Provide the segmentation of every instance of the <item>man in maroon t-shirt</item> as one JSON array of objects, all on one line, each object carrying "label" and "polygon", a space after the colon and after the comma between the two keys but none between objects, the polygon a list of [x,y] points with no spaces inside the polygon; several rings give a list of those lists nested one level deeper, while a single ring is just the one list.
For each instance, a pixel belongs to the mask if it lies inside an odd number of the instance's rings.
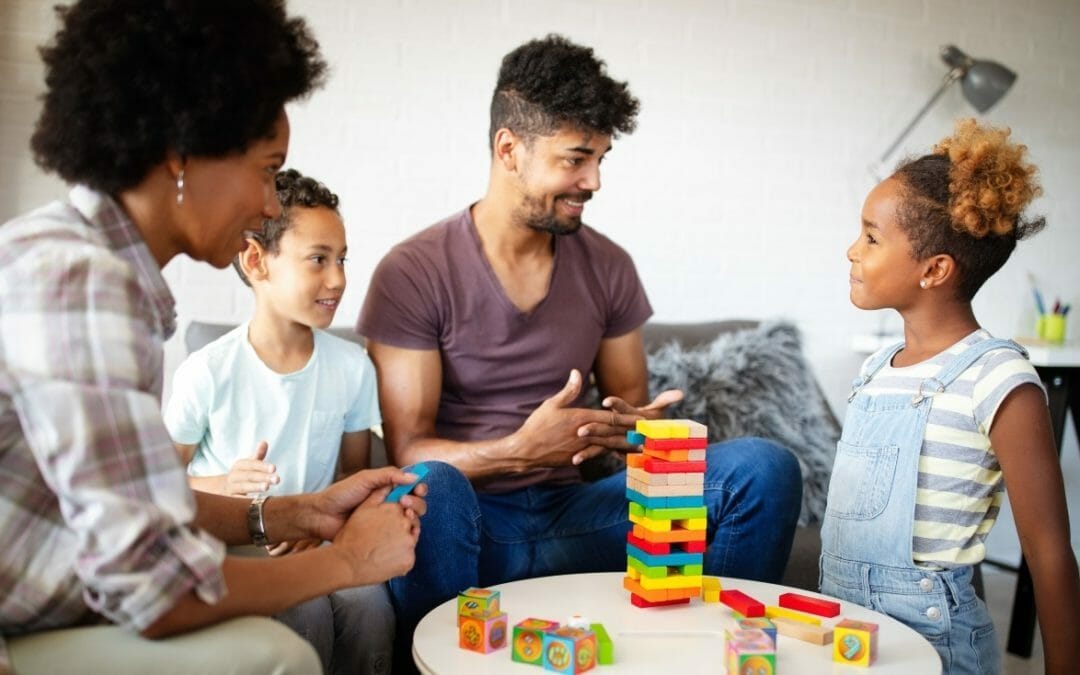
[{"label": "man in maroon t-shirt", "polygon": [[[631,259],[623,249],[581,221],[584,205],[600,187],[600,164],[618,133],[632,132],[639,104],[624,83],[613,80],[590,49],[553,36],[523,44],[504,58],[492,102],[490,136],[492,162],[487,193],[481,200],[396,246],[376,268],[358,324],[377,369],[388,452],[395,464],[428,461],[428,510],[413,572],[391,582],[403,644],[395,665],[401,665],[415,624],[429,610],[466,587],[561,573],[624,569],[627,522],[624,473],[583,484],[577,464],[607,449],[626,450],[625,432],[640,418],[656,418],[683,393],[663,392],[650,403],[641,326],[653,313]],[[802,495],[798,464],[787,450],[760,439],[740,439],[709,448],[705,490],[709,521],[706,573],[778,580],[786,561]],[[603,409],[581,408],[590,373],[603,396]]]}]

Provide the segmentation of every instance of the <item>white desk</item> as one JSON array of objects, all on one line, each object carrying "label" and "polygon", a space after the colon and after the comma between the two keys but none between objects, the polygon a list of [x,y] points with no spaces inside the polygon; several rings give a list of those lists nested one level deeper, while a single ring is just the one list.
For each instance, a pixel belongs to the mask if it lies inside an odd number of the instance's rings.
[{"label": "white desk", "polygon": [[[631,606],[629,593],[622,588],[623,573],[613,572],[549,577],[512,582],[492,587],[500,591],[501,610],[508,613],[508,645],[513,625],[530,616],[564,622],[575,613],[604,626],[614,645],[615,665],[596,667],[597,675],[724,673],[724,630],[736,628],[731,609],[721,604],[692,600],[689,605],[645,609]],[[832,645],[818,646],[778,635],[777,673],[822,674],[925,675],[941,672],[941,662],[933,647],[916,632],[891,618],[843,601],[841,616],[822,621],[831,626],[843,617],[868,621],[879,624],[878,659],[870,670],[833,663]],[[423,674],[459,673],[473,675],[520,672],[538,674],[541,668],[512,661],[510,646],[487,655],[458,648],[455,598],[435,608],[420,622],[413,636],[413,658]],[[798,589],[760,582],[723,578],[723,587],[741,590],[767,605],[777,605],[780,593],[791,591],[815,595]]]}]

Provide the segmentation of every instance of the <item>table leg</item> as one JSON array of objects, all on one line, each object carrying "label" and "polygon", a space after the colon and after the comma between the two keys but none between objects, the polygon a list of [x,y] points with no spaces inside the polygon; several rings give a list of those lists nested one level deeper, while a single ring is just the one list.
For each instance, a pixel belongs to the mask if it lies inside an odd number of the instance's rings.
[{"label": "table leg", "polygon": [[[1007,652],[1026,658],[1031,657],[1036,617],[1036,610],[1034,588],[1026,559],[1021,555],[1013,604],[1007,648]],[[1070,369],[1046,367],[1035,367],[1047,389],[1052,429],[1059,456],[1063,440],[1066,418],[1071,407],[1078,436],[1080,438],[1080,418],[1076,415],[1080,407],[1080,395],[1076,396],[1070,402],[1070,386],[1073,374]]]}]

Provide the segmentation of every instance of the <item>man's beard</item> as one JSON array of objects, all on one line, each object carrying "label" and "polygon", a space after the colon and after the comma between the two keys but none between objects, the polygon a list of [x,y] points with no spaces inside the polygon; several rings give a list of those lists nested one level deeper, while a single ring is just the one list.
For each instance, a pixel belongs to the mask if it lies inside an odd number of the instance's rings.
[{"label": "man's beard", "polygon": [[[535,231],[556,235],[570,235],[578,232],[583,223],[580,217],[574,217],[568,222],[559,219],[555,213],[549,213],[541,212],[543,208],[543,202],[526,196],[524,203],[527,214],[524,220],[525,226]],[[587,202],[591,198],[591,194],[575,195],[575,201]],[[569,195],[560,195],[558,199]]]}]

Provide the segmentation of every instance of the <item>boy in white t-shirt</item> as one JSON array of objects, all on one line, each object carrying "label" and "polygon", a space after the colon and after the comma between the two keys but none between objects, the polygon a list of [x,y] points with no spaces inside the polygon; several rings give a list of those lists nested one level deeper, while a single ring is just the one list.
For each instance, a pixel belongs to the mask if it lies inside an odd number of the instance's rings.
[{"label": "boy in white t-shirt", "polygon": [[[347,249],[344,224],[337,210],[338,197],[317,181],[292,169],[279,173],[274,181],[283,212],[249,237],[247,247],[233,263],[239,274],[255,293],[255,313],[249,321],[189,356],[175,372],[172,395],[165,409],[164,420],[185,464],[192,488],[226,495],[289,494],[322,490],[339,477],[369,467],[370,428],[381,423],[374,367],[362,347],[323,331],[330,325],[346,285],[344,262]],[[276,616],[310,641],[321,655],[325,672],[374,673],[389,672],[395,621],[385,584],[339,591],[292,608]],[[309,541],[278,544],[268,554],[281,555],[321,543]]]}]

